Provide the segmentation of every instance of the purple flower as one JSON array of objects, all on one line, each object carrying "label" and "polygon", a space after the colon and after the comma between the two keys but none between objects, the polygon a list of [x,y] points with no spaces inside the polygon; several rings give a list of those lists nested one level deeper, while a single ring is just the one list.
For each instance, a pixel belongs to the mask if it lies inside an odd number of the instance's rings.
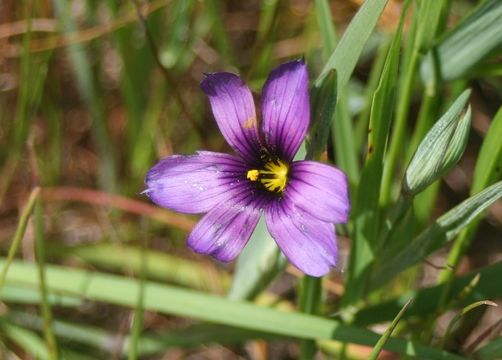
[{"label": "purple flower", "polygon": [[201,150],[190,156],[180,155],[170,156],[158,162],[146,175],[147,195],[158,205],[188,214],[207,213],[198,223],[188,237],[188,245],[196,252],[210,255],[223,262],[232,261],[246,245],[263,212],[268,230],[290,262],[308,275],[321,276],[328,273],[330,266],[336,266],[337,250],[334,223],[345,223],[350,208],[346,176],[343,172],[331,166],[313,161],[292,161],[306,134],[310,120],[310,110],[308,90],[308,74],[304,61],[292,61],[278,67],[272,71],[263,89],[261,105],[261,121],[258,120],[251,91],[237,75],[223,72],[206,75],[201,84],[202,90],[207,94],[214,116],[223,135],[238,156]]}]

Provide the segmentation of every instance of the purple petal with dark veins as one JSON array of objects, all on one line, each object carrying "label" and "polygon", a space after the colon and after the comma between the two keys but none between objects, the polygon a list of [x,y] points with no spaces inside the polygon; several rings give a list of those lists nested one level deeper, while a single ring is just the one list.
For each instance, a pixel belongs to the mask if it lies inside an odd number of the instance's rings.
[{"label": "purple petal with dark veins", "polygon": [[221,203],[205,215],[197,224],[190,234],[187,242],[188,246],[198,253],[210,255],[223,262],[228,262],[233,260],[237,256],[247,243],[258,222],[261,215],[263,203],[266,199],[254,196],[256,195],[244,191],[226,202]]},{"label": "purple petal with dark veins", "polygon": [[249,187],[249,182],[245,180],[246,166],[240,158],[227,154],[201,151],[191,155],[174,155],[163,159],[150,169],[145,180],[147,188],[144,192],[152,201],[161,206],[180,212],[192,214],[207,212],[220,203],[225,202]]},{"label": "purple petal with dark veins", "polygon": [[310,110],[308,90],[308,76],[306,64],[300,60],[283,64],[274,69],[270,74],[264,86],[263,90],[261,106],[263,117],[263,122],[262,129],[266,143],[273,153],[278,153],[287,160],[292,160],[306,134],[310,121]]},{"label": "purple petal with dark veins", "polygon": [[329,272],[330,267],[335,266],[337,262],[337,250],[335,229],[333,224],[321,221],[298,208],[286,197],[268,206],[265,212],[265,218],[268,230],[290,262],[306,274],[317,277],[322,276]]},{"label": "purple petal with dark veins", "polygon": [[350,208],[350,204],[347,179],[345,174],[340,170],[334,167],[319,162],[311,161],[299,161],[291,163],[289,179],[284,195],[290,199],[295,205],[322,221],[337,223],[345,223],[348,219]]},{"label": "purple petal with dark veins", "polygon": [[201,83],[201,87],[208,97],[210,102],[214,117],[224,137],[232,148],[245,159],[252,162],[256,160],[256,157],[260,150],[257,120],[254,102],[251,92],[238,76],[234,74],[222,72],[220,73],[208,74]]}]

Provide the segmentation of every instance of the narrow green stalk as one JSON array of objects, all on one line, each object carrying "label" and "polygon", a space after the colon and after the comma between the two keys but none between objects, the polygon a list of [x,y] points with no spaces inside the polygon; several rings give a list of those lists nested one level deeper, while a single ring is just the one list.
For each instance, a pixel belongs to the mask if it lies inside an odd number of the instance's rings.
[{"label": "narrow green stalk", "polygon": [[383,206],[390,204],[392,198],[393,178],[395,175],[398,161],[402,155],[402,149],[404,145],[404,141],[410,104],[413,91],[413,86],[416,74],[416,69],[418,64],[419,54],[418,50],[413,50],[411,57],[410,63],[404,76],[403,85],[400,91],[400,96],[397,107],[397,112],[387,157],[384,168],[382,180],[382,186],[380,200]]},{"label": "narrow green stalk", "polygon": [[330,6],[327,0],[315,0],[315,7],[319,30],[322,40],[323,48],[322,46],[323,54],[323,58],[327,60],[335,48],[337,40],[336,30],[332,19],[331,14]]},{"label": "narrow green stalk", "polygon": [[14,238],[9,249],[9,250],[5,264],[0,275],[0,292],[4,284],[7,274],[9,268],[12,262],[23,237],[25,233],[27,227],[28,221],[33,210],[37,199],[38,199],[40,191],[40,187],[35,187],[32,191],[29,198],[27,203],[22,211],[18,226],[15,233]]},{"label": "narrow green stalk", "polygon": [[347,174],[350,184],[353,185],[357,183],[360,173],[358,158],[358,150],[353,139],[354,129],[352,120],[349,114],[347,91],[342,91],[338,96],[338,100],[335,112],[335,120],[332,127],[332,134],[336,154],[336,164]]},{"label": "narrow green stalk", "polygon": [[448,255],[446,265],[447,263],[448,268],[442,271],[439,276],[438,283],[445,284],[439,300],[438,307],[440,310],[445,305],[450,295],[454,277],[455,277],[455,271],[457,268],[463,255],[464,255],[470,244],[470,238],[473,236],[472,231],[467,230],[462,232],[455,241]]},{"label": "narrow green stalk", "polygon": [[[299,302],[299,307],[302,312],[308,314],[316,315],[320,314],[322,289],[321,284],[321,278],[312,277],[305,275],[302,280],[300,297]],[[300,359],[306,360],[313,359],[317,350],[316,341],[307,339],[300,342]]]},{"label": "narrow green stalk", "polygon": [[375,360],[377,359],[385,344],[390,337],[392,333],[403,316],[406,310],[413,300],[410,298],[399,312],[394,319],[391,324],[378,341],[367,360]]},{"label": "narrow green stalk", "polygon": [[280,12],[281,2],[277,0],[269,0],[262,2],[256,40],[253,47],[253,60],[249,69],[246,75],[246,80],[262,76],[265,70],[269,68],[271,59],[272,48],[271,45],[275,37]]},{"label": "narrow green stalk", "polygon": [[383,68],[392,40],[392,36],[386,36],[386,38],[381,42],[371,69],[368,81],[365,88],[365,104],[357,118],[355,129],[356,138],[355,145],[355,149],[362,149],[366,144],[368,136],[368,126],[370,117],[373,95],[377,88]]},{"label": "narrow green stalk", "polygon": [[128,344],[128,360],[134,360],[138,359],[138,345],[141,339],[141,335],[143,324],[144,302],[145,285],[146,281],[147,271],[147,244],[142,244],[140,256],[139,288],[138,293],[138,298],[137,303],[135,309],[131,333],[130,340]]},{"label": "narrow green stalk", "polygon": [[497,304],[491,301],[485,300],[481,300],[483,301],[478,301],[467,306],[462,309],[460,313],[455,316],[449,323],[444,335],[441,340],[440,345],[441,348],[445,348],[445,346],[449,336],[451,335],[455,327],[459,322],[466,314],[479,307],[484,305],[491,306],[498,306]]},{"label": "narrow green stalk", "polygon": [[41,308],[43,320],[43,329],[44,337],[46,342],[48,357],[51,360],[57,360],[59,357],[57,344],[53,329],[53,320],[52,313],[48,297],[48,293],[45,276],[45,248],[43,216],[42,211],[42,206],[38,198],[35,202],[34,212],[35,228],[35,250],[38,272],[38,280],[41,302]]},{"label": "narrow green stalk", "polygon": [[[116,166],[116,150],[113,146],[106,124],[106,117],[103,98],[98,89],[87,50],[81,43],[76,43],[68,46],[67,50],[79,91],[83,99],[86,103],[93,121],[92,126],[92,135],[96,143],[100,158],[98,174],[100,185],[108,191],[113,192],[117,189]],[[53,5],[58,18],[65,33],[76,33],[78,29],[71,12],[71,8],[69,2],[61,0],[52,0]]]}]

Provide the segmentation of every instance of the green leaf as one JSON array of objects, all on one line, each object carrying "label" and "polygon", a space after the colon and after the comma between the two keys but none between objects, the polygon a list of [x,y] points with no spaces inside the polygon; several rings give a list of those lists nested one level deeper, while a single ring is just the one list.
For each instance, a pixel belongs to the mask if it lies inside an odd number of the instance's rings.
[{"label": "green leaf", "polygon": [[[4,303],[23,304],[28,304],[33,305],[41,303],[41,297],[40,292],[36,289],[27,288],[22,286],[5,285],[0,293],[0,298]],[[79,298],[62,294],[55,294],[53,293],[48,295],[48,301],[52,306],[71,307],[77,307],[82,305],[82,301]]]},{"label": "green leaf", "polygon": [[[393,317],[403,306],[410,297],[415,298],[407,311],[403,316],[404,319],[411,317],[425,317],[436,311],[445,285],[442,284],[431,287],[421,289],[417,291],[411,291],[399,297],[362,309],[356,313],[354,320],[354,324],[360,326],[364,326],[391,321]],[[457,306],[464,306],[479,300],[488,299],[494,299],[502,297],[502,287],[494,286],[499,281],[502,270],[502,261],[498,263],[453,279],[451,292],[457,301],[458,296],[464,297],[459,302]],[[469,287],[473,279],[479,275],[479,281],[475,287],[465,295],[465,289]]]},{"label": "green leaf", "polygon": [[471,189],[471,195],[481,191],[486,186],[501,178],[502,174],[502,143],[501,139],[502,129],[502,107],[500,107],[492,122],[484,140],[483,141],[479,154],[476,161]]},{"label": "green leaf", "polygon": [[385,253],[380,256],[379,267],[374,273],[374,277],[372,283],[372,287],[375,288],[386,282],[403,270],[417,263],[454,238],[458,233],[472,222],[476,217],[497,200],[502,197],[502,180],[477,194],[467,199],[440,217],[431,225],[415,238],[410,243],[407,247],[396,254]]},{"label": "green leaf", "polygon": [[[154,283],[148,281],[145,285],[144,309],[161,313],[186,317],[263,332],[304,339],[330,339],[373,346],[379,340],[379,335],[367,330],[342,324],[337,321],[316,316],[293,312],[288,312],[262,307],[249,303],[221,298],[216,296]],[[140,286],[136,280],[107,274],[47,265],[46,272],[48,289],[52,292],[65,293],[83,296],[90,300],[131,307],[135,306]],[[385,348],[402,354],[431,359],[463,359],[462,357],[432,348],[415,342],[393,338],[386,343]],[[7,278],[7,284],[22,284],[33,287],[38,286],[37,270],[33,264],[16,261],[11,265],[12,269]],[[5,263],[2,258],[0,264]]]},{"label": "green leaf", "polygon": [[502,44],[502,4],[501,0],[486,0],[459,24],[445,35],[436,47],[425,57],[421,67],[422,79],[424,83],[429,84],[434,81],[436,63],[439,69],[439,76],[444,80],[449,81],[463,77],[470,70],[488,56],[491,52]]},{"label": "green leaf", "polygon": [[[203,323],[193,325],[182,329],[159,331],[152,333],[143,333],[138,340],[138,355],[143,357],[159,353],[165,353],[168,349],[183,347],[198,347],[204,344],[216,343],[221,344],[234,344],[243,343],[251,339],[282,339],[276,335],[268,335],[252,331],[211,324]],[[129,352],[131,337],[127,335],[120,335],[116,332],[110,332],[98,327],[86,325],[60,320],[55,320],[54,329],[58,338],[63,339],[66,345],[73,345],[77,344],[85,345],[86,349],[97,350],[116,355],[118,348],[108,346],[117,340],[117,336],[123,336],[122,354],[126,357]],[[6,318],[16,325],[38,331],[42,328],[42,318],[26,312],[14,312],[10,311]]]},{"label": "green leaf", "polygon": [[406,171],[403,186],[404,193],[414,195],[422,191],[446,172],[454,166],[458,162],[464,151],[467,143],[471,120],[471,111],[469,106],[466,112],[462,114],[465,105],[470,95],[470,90],[465,90],[458,98],[449,109],[438,121],[427,134],[420,144],[409,165]]},{"label": "green leaf", "polygon": [[[146,251],[145,255],[147,266],[145,270],[148,277],[157,280],[171,282],[187,287],[214,292],[224,292],[227,288],[230,281],[229,277],[215,271],[211,271],[203,264],[167,254],[154,251]],[[136,274],[140,273],[141,265],[141,249],[137,247],[103,243],[98,244],[67,247],[60,249],[53,248],[52,256],[72,255],[77,257],[87,263],[109,270],[124,272],[131,271]]]},{"label": "green leaf", "polygon": [[8,338],[22,349],[23,349],[29,354],[38,359],[46,360],[50,359],[46,348],[45,344],[42,339],[38,337],[36,333],[26,329],[12,324],[0,318],[0,333],[4,336]]},{"label": "green leaf", "polygon": [[343,301],[345,305],[352,304],[365,293],[371,264],[374,258],[376,248],[378,244],[378,239],[375,235],[378,231],[378,222],[379,192],[383,169],[383,159],[386,147],[388,133],[392,119],[387,113],[387,109],[392,107],[398,69],[400,44],[405,15],[409,2],[408,0],[401,16],[400,26],[393,40],[385,61],[377,88],[373,96],[370,115],[368,134],[368,148],[365,165],[363,169],[360,182],[357,189],[357,193],[352,214],[355,223],[354,236],[348,272],[346,278],[346,290]]},{"label": "green leaf", "polygon": [[321,83],[331,70],[336,69],[338,77],[338,92],[344,88],[348,81],[356,65],[366,42],[370,36],[388,0],[366,0],[354,17],[342,37],[339,43],[324,67],[321,73],[315,82],[315,86],[319,87]]}]

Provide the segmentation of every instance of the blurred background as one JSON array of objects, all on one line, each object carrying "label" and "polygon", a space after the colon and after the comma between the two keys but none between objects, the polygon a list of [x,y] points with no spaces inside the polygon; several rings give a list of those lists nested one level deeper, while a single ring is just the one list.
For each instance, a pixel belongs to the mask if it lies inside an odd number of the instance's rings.
[{"label": "blurred background", "polygon": [[[0,4],[0,247],[4,255],[9,250],[19,221],[19,215],[34,187],[41,186],[46,262],[134,276],[141,272],[141,255],[147,253],[149,257],[145,278],[220,294],[226,294],[233,265],[218,264],[210,258],[193,254],[184,244],[186,235],[197,219],[157,208],[142,195],[144,175],[158,159],[174,153],[188,154],[200,149],[229,152],[229,148],[219,132],[199,83],[205,72],[228,71],[239,73],[258,95],[269,70],[288,59],[306,57],[312,80],[318,75],[329,52],[322,47],[313,1],[303,0],[277,1],[174,0],[130,1],[108,0],[2,0]],[[121,358],[122,345],[131,326],[134,310],[90,301],[83,301],[76,305],[53,304],[54,317],[79,326],[58,331],[63,348],[95,358]],[[459,165],[446,175],[428,221],[468,196],[477,154],[494,114],[501,105],[502,85],[500,77],[480,77],[466,79],[472,89],[473,121],[468,147]],[[164,341],[144,357],[171,359],[296,358],[296,343],[276,339],[270,342],[260,340],[227,346],[220,344],[195,346],[207,338],[191,339],[188,332],[182,337]],[[366,46],[349,86],[347,110],[355,125],[354,141],[361,145],[360,162],[364,161],[364,129],[358,129],[358,116],[369,107],[365,90],[381,46],[397,28],[403,2],[390,0]],[[469,253],[462,263],[460,273],[500,261],[502,257],[501,243],[502,205],[499,201],[490,210]],[[40,329],[38,305],[29,298],[5,287],[0,311],[13,325],[37,333]],[[148,331],[190,329],[196,322],[188,319],[161,315],[146,311],[142,327]],[[337,31],[341,35],[363,0],[335,0],[328,2]],[[341,236],[341,267],[330,276],[328,291],[334,302],[343,291],[343,272],[351,239]],[[294,282],[299,272],[289,269],[274,283],[271,292],[290,300],[294,298]],[[5,358],[30,358],[30,353],[6,330],[0,326]],[[430,258],[418,277],[420,285],[430,284],[444,262],[445,250]],[[18,250],[18,257],[31,262],[35,257],[35,231],[30,221]],[[476,5],[477,1],[454,0],[450,16],[450,27]],[[418,97],[412,101],[409,126],[416,120]],[[336,160],[335,146],[330,138],[326,159]],[[89,340],[78,334],[88,326]],[[500,312],[492,312],[491,319],[502,316]],[[232,337],[221,330],[221,339]]]}]

